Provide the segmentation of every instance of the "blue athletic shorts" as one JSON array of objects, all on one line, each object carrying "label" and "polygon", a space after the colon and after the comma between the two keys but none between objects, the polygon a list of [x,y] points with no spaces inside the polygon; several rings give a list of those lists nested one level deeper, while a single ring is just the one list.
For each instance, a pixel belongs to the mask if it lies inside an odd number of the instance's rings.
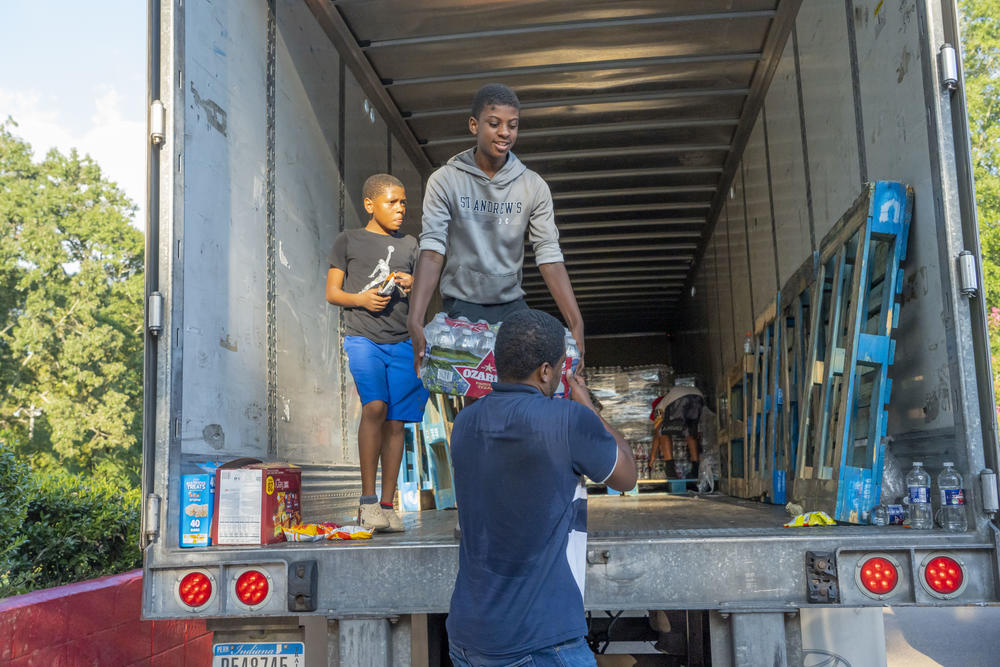
[{"label": "blue athletic shorts", "polygon": [[414,359],[411,339],[391,344],[379,344],[361,336],[345,336],[344,349],[348,357],[349,367],[363,405],[373,401],[383,401],[388,405],[387,419],[408,422],[418,422],[422,420],[429,394],[414,370]]}]

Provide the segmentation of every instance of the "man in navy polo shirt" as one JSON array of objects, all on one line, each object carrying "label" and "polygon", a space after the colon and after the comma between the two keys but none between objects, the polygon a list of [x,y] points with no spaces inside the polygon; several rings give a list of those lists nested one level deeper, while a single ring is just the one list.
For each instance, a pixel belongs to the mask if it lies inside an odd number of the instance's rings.
[{"label": "man in navy polo shirt", "polygon": [[625,439],[596,413],[583,380],[571,377],[571,400],[553,399],[565,355],[564,330],[558,319],[538,310],[524,310],[509,315],[500,328],[495,345],[495,359],[499,380],[490,394],[462,410],[455,420],[451,441],[457,499],[462,529],[459,569],[447,622],[451,659],[456,666],[490,667],[515,664],[554,665],[596,665],[584,638],[587,632],[583,602],[586,559],[586,491],[582,475],[621,491],[634,487],[637,468]]}]

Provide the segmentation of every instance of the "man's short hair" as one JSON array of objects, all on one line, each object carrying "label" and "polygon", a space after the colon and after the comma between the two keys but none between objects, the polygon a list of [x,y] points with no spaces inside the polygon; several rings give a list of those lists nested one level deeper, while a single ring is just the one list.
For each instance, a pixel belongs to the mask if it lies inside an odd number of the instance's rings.
[{"label": "man's short hair", "polygon": [[499,329],[495,343],[494,354],[498,377],[503,381],[520,381],[526,379],[540,366],[545,362],[555,366],[565,353],[565,331],[560,321],[547,313],[538,310],[526,309],[514,313],[506,318]]},{"label": "man's short hair", "polygon": [[495,83],[485,85],[478,90],[473,100],[472,107],[472,117],[478,119],[483,110],[488,106],[510,106],[520,110],[520,102],[515,92],[509,87],[503,84]]},{"label": "man's short hair", "polygon": [[389,174],[383,173],[378,173],[368,177],[364,183],[362,189],[362,195],[363,199],[370,199],[374,201],[378,196],[384,193],[386,189],[393,186],[406,189],[399,179]]}]

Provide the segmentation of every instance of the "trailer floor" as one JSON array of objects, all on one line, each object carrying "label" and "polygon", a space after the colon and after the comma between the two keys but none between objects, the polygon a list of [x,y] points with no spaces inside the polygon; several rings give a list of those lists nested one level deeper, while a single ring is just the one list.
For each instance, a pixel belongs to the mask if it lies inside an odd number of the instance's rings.
[{"label": "trailer floor", "polygon": [[[788,531],[781,527],[789,518],[783,507],[719,495],[696,496],[661,493],[644,493],[636,496],[614,495],[589,495],[588,500],[588,534],[590,538],[605,537],[667,537],[673,535],[688,535],[691,531],[727,534],[757,534],[774,531]],[[455,510],[426,511],[401,513],[406,533],[377,533],[370,544],[384,546],[421,546],[455,542],[454,531],[458,514]],[[331,542],[332,546],[345,543],[360,546],[359,542]],[[345,516],[342,521],[351,521]]]},{"label": "trailer floor", "polygon": [[[588,496],[588,540],[594,541],[625,543],[637,540],[672,540],[709,539],[729,542],[765,538],[794,542],[833,538],[849,541],[861,540],[866,543],[890,541],[897,547],[906,544],[978,544],[979,538],[974,532],[959,535],[941,530],[915,531],[898,526],[877,527],[866,525],[839,524],[835,526],[786,528],[783,524],[791,518],[781,506],[734,498],[722,495],[671,494],[664,493],[642,493],[634,496],[597,494]],[[407,531],[400,533],[378,533],[370,540],[336,541],[307,543],[312,548],[417,548],[458,546],[455,535],[458,513],[454,510],[425,510],[400,514]],[[306,544],[284,542],[270,545],[274,548],[302,549]],[[354,517],[342,516],[333,520],[343,523],[354,523]],[[253,549],[257,547],[233,547],[237,549]]]}]

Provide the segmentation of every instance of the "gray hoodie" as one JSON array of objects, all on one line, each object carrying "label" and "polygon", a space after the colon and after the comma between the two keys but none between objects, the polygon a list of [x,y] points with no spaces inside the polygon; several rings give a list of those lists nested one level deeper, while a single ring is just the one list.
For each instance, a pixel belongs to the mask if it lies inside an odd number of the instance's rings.
[{"label": "gray hoodie", "polygon": [[527,228],[537,265],[563,261],[549,188],[539,175],[525,166],[512,152],[504,165],[491,179],[475,164],[473,148],[453,157],[430,176],[425,189],[420,249],[434,251],[448,257],[441,279],[441,295],[479,304],[492,304],[512,301],[524,295],[521,282],[525,232]]}]

